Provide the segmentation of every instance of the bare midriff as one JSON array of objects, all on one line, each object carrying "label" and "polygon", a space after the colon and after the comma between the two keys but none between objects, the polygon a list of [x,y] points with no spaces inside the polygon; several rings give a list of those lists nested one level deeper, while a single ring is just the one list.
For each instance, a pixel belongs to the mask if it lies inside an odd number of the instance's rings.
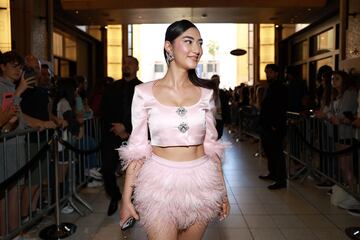
[{"label": "bare midriff", "polygon": [[166,147],[152,146],[153,152],[156,155],[162,158],[173,161],[188,161],[200,158],[205,155],[204,148],[202,144],[201,145],[183,146],[170,147]]}]

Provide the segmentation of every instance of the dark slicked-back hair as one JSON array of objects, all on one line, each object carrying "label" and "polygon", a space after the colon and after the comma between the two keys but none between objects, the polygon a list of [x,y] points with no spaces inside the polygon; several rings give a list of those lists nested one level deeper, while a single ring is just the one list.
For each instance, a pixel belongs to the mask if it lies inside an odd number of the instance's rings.
[{"label": "dark slicked-back hair", "polygon": [[[183,19],[175,22],[170,25],[167,29],[165,35],[165,41],[168,41],[173,44],[174,40],[177,38],[186,31],[191,28],[197,28],[193,23],[188,20]],[[212,89],[216,90],[216,85],[215,81],[202,79],[197,76],[195,69],[192,69],[188,70],[188,75],[191,82],[196,86]],[[164,48],[164,54],[166,60],[166,51]],[[216,91],[213,92],[216,94]]]}]

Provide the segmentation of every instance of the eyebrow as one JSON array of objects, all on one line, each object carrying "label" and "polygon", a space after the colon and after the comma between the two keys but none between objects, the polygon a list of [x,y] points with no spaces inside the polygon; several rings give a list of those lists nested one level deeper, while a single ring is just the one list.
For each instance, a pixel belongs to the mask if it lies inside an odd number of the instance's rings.
[{"label": "eyebrow", "polygon": [[[194,38],[190,36],[184,36],[183,39],[188,38],[194,40]],[[203,39],[201,38],[197,41],[203,41]]]}]

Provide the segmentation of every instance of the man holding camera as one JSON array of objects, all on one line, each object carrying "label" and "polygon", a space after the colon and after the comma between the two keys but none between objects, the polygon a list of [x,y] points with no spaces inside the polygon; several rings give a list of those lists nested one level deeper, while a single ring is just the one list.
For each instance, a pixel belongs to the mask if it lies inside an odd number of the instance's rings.
[{"label": "man holding camera", "polygon": [[34,55],[28,54],[25,58],[24,76],[29,77],[33,77],[36,81],[35,86],[31,89],[29,89],[22,94],[21,108],[23,112],[25,121],[30,127],[41,129],[51,129],[56,128],[55,122],[50,120],[50,108],[50,98],[48,84],[44,83],[43,78],[41,74],[41,67],[40,62]]}]

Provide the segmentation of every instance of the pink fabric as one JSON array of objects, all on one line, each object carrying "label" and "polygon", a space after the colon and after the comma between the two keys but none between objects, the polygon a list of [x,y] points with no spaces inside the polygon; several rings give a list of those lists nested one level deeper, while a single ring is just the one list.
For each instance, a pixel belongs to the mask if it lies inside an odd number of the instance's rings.
[{"label": "pink fabric", "polygon": [[117,149],[115,150],[118,150],[119,156],[123,161],[121,163],[122,165],[122,169],[125,170],[133,160],[146,160],[150,157],[152,152],[152,148],[150,144],[148,143],[140,145],[136,145],[134,144],[128,145],[125,141],[124,144]]},{"label": "pink fabric", "polygon": [[[191,106],[182,106],[185,111],[184,115],[179,113],[179,107],[163,105],[153,96],[153,86],[156,81],[144,83],[136,86],[132,104],[132,123],[133,129],[127,145],[119,148],[120,157],[125,161],[124,166],[127,166],[131,161],[141,159],[148,159],[150,155],[148,139],[148,127],[151,140],[150,145],[166,147],[169,146],[187,146],[204,144],[205,153],[212,157],[216,155],[222,159],[225,148],[229,145],[217,140],[217,131],[215,126],[216,122],[214,116],[216,109],[215,103],[213,97],[213,90],[201,88],[201,96],[198,102]],[[184,132],[179,129],[182,126],[187,129]]]},{"label": "pink fabric", "polygon": [[168,229],[168,226],[175,226],[179,229],[185,229],[194,223],[202,223],[206,224],[213,219],[218,216],[225,191],[221,177],[217,169],[217,165],[214,161],[210,161],[208,155],[192,161],[177,162],[161,158],[153,154],[151,159],[145,162],[138,176],[134,192],[134,204],[140,216],[140,222],[147,230],[160,231]]}]

